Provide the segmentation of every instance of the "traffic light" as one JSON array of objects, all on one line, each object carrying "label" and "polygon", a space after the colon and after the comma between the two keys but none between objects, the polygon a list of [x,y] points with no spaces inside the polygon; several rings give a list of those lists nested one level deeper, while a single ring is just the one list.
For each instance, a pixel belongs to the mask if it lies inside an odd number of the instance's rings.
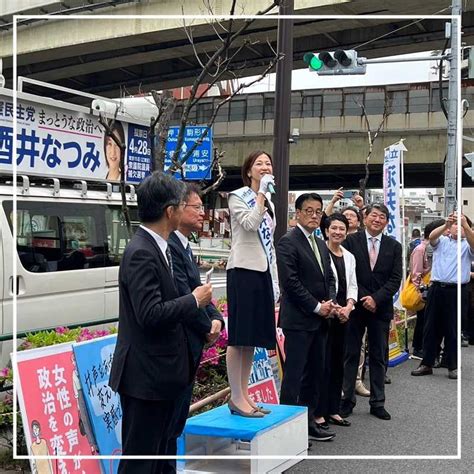
[{"label": "traffic light", "polygon": [[[464,154],[464,158],[471,164],[474,165],[474,152],[470,152],[472,153],[468,153]],[[464,171],[470,176],[472,181],[474,181],[474,167],[472,166],[468,168],[464,168]]]},{"label": "traffic light", "polygon": [[358,58],[356,50],[337,50],[333,52],[326,51],[318,53],[306,53],[303,58],[304,61],[308,66],[311,71],[315,71],[319,75],[343,75],[366,74],[366,64],[358,64]]}]

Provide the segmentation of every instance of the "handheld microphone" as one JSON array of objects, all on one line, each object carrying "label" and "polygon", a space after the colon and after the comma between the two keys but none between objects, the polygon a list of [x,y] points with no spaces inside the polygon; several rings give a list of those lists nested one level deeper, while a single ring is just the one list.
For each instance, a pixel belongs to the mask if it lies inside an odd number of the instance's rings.
[{"label": "handheld microphone", "polygon": [[267,188],[270,194],[275,194],[275,189],[273,185],[274,184],[269,183],[268,186],[268,188]]}]

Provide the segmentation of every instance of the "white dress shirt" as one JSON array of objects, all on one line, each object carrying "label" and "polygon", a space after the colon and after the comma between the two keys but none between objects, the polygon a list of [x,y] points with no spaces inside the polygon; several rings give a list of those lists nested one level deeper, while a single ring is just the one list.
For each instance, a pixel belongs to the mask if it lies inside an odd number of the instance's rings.
[{"label": "white dress shirt", "polygon": [[375,243],[375,247],[377,252],[377,258],[379,253],[382,235],[382,233],[377,234],[379,235],[374,236],[370,235],[365,229],[366,238],[367,242],[367,246],[369,254],[370,256],[370,252],[372,247],[372,240],[370,239],[374,238],[376,239]]},{"label": "white dress shirt", "polygon": [[168,246],[168,244],[166,240],[158,234],[150,229],[142,225],[140,225],[140,229],[141,228],[147,232],[153,237],[157,244],[164,257],[166,262],[170,265],[170,263],[168,260],[166,253]]}]

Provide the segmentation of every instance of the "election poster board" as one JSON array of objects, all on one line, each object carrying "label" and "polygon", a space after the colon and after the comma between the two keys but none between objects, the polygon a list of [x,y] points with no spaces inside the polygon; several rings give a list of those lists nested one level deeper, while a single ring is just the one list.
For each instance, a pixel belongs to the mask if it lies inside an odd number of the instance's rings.
[{"label": "election poster board", "polygon": [[[121,436],[122,414],[119,396],[108,385],[113,356],[117,339],[117,334],[82,342],[73,345],[76,362],[85,402],[100,455],[122,455]],[[113,460],[101,459],[103,474],[115,474],[118,468],[119,460]]]},{"label": "election poster board", "polygon": [[255,403],[261,403],[278,404],[279,402],[278,394],[273,374],[272,368],[266,348],[255,348],[253,364],[249,380],[249,395]]},{"label": "election poster board", "polygon": [[[92,432],[87,432],[83,414],[78,399],[78,380],[71,343],[17,352],[18,396],[24,431],[29,455],[34,456],[90,456],[96,454]],[[30,461],[32,472],[39,474],[101,474],[100,461],[93,459],[77,459],[34,459]]]},{"label": "election poster board", "polygon": [[[105,130],[96,115],[79,111],[72,106],[68,109],[55,105],[41,97],[28,95],[28,99],[18,98],[16,114],[17,120],[17,132],[16,143],[13,137],[14,118],[13,97],[5,94],[0,94],[0,172],[13,172],[13,160],[16,160],[18,174],[93,180],[119,181],[120,177],[120,149],[111,138],[105,136]],[[116,120],[112,128],[113,132],[125,146],[124,156],[126,181],[132,184],[139,184],[151,171],[151,154],[148,127],[123,121]]]}]

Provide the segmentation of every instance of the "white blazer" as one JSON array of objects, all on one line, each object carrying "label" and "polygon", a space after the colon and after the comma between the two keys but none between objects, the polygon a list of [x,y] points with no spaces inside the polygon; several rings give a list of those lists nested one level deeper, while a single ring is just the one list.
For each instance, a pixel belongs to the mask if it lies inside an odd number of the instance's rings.
[{"label": "white blazer", "polygon": [[[354,255],[348,251],[348,250],[341,246],[341,250],[342,248],[345,269],[346,279],[346,301],[350,298],[357,302],[358,300],[358,288],[356,276],[356,261]],[[336,294],[339,286],[337,271],[331,256],[331,267],[335,277],[336,281]]]},{"label": "white blazer", "polygon": [[[232,241],[230,253],[227,264],[226,269],[241,268],[263,272],[268,269],[268,262],[266,254],[261,242],[258,231],[260,225],[264,217],[265,207],[262,213],[256,206],[251,210],[238,196],[230,194],[228,201],[232,235]],[[272,278],[275,301],[277,301],[279,296],[279,290],[276,261],[276,255],[272,237],[272,251],[275,258],[270,269]],[[268,199],[273,212],[274,212],[274,204]],[[273,217],[273,231],[275,228],[276,223]]]}]

